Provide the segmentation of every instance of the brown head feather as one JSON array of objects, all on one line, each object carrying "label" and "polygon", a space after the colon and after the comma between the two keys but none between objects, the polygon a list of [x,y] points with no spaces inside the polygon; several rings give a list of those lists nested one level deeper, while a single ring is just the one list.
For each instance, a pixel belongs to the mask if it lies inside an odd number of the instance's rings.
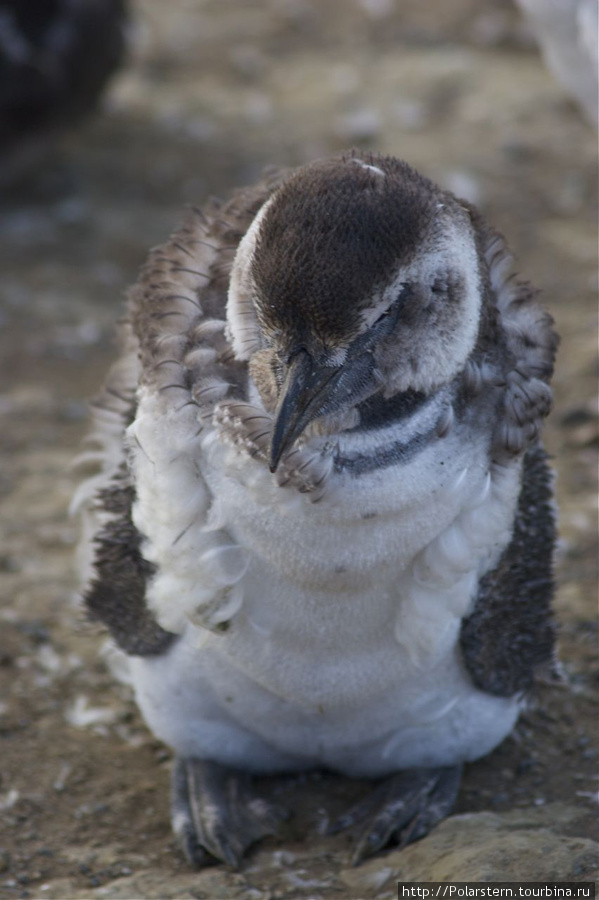
[{"label": "brown head feather", "polygon": [[351,153],[341,157],[317,162],[301,169],[284,182],[274,196],[261,223],[251,271],[258,294],[256,301],[259,316],[265,328],[286,333],[299,344],[333,347],[357,334],[361,322],[360,312],[371,303],[373,290],[387,282],[398,265],[405,265],[414,257],[434,218],[442,191],[405,163],[391,157],[360,153]]}]

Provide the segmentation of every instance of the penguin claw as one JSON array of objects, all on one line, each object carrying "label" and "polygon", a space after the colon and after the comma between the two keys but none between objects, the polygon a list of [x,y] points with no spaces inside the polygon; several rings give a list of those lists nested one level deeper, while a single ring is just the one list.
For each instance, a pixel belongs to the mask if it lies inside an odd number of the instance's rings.
[{"label": "penguin claw", "polygon": [[408,770],[397,774],[382,782],[361,802],[352,808],[329,826],[326,833],[333,834],[348,828],[357,831],[357,840],[350,858],[351,865],[356,865],[394,841],[402,847],[425,836],[438,822],[450,813],[457,797],[461,776],[461,766],[444,768]]},{"label": "penguin claw", "polygon": [[287,817],[287,812],[256,795],[252,790],[249,775],[212,762],[193,758],[176,758],[172,774],[171,809],[173,831],[186,859],[197,869],[219,860],[237,870],[248,847],[265,836],[276,832],[281,821]]}]

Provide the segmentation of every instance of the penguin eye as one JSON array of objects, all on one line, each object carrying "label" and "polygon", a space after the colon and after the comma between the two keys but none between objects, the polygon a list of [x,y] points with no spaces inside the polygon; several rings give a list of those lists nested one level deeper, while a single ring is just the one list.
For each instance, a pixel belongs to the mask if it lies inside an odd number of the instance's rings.
[{"label": "penguin eye", "polygon": [[434,280],[431,286],[431,292],[435,295],[447,295],[449,292],[449,279],[447,275],[439,274]]},{"label": "penguin eye", "polygon": [[464,280],[463,276],[458,272],[454,270],[443,272],[439,272],[434,279],[430,287],[430,291],[433,299],[440,298],[445,298],[450,301],[459,299],[463,290]]}]

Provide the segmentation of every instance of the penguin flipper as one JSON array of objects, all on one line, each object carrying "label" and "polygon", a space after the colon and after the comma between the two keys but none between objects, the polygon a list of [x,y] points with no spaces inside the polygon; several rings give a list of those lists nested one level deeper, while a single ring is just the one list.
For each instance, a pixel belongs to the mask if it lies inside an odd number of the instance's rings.
[{"label": "penguin flipper", "polygon": [[445,768],[418,768],[402,771],[386,779],[377,785],[366,798],[329,826],[326,833],[333,834],[348,828],[355,830],[357,838],[351,858],[351,864],[356,865],[394,841],[402,847],[425,836],[434,826],[451,812],[458,794],[461,778],[462,766],[444,767]]},{"label": "penguin flipper", "polygon": [[262,798],[253,791],[249,775],[207,760],[177,757],[173,766],[171,800],[172,827],[178,842],[188,861],[198,869],[216,858],[237,870],[247,849],[264,836],[275,834],[281,821],[287,818],[287,812]]},{"label": "penguin flipper", "polygon": [[539,444],[528,449],[524,458],[522,484],[512,539],[495,568],[482,577],[474,610],[461,624],[460,644],[463,661],[473,683],[478,689],[495,696],[508,697],[531,690],[536,672],[545,669],[549,676],[556,674],[555,645],[555,629],[551,608],[554,591],[553,556],[556,540],[556,527],[553,503],[553,478],[547,462],[547,455]]}]

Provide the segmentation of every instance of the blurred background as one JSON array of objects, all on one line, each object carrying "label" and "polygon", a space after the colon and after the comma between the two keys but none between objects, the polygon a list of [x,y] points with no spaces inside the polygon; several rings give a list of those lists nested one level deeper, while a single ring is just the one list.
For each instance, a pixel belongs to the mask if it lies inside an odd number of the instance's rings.
[{"label": "blurred background", "polygon": [[[596,712],[596,617],[597,149],[590,104],[581,106],[544,65],[532,26],[512,0],[146,0],[92,2],[95,18],[62,24],[48,44],[58,53],[80,40],[63,76],[59,55],[36,58],[33,102],[9,7],[0,2],[0,496],[2,502],[0,704],[0,897],[200,897],[395,896],[393,878],[467,877],[589,879],[597,858],[591,848],[597,787]],[[243,876],[214,870],[192,876],[171,846],[167,799],[169,755],[142,726],[124,688],[115,685],[97,656],[98,634],[75,615],[69,601],[76,589],[72,563],[76,529],[65,513],[75,481],[68,468],[86,428],[87,399],[94,394],[114,353],[112,328],[147,251],[175,229],[186,205],[259,178],[266,165],[294,166],[351,146],[368,147],[402,157],[434,180],[478,205],[490,222],[504,233],[517,258],[517,270],[541,289],[563,338],[555,381],[556,405],[546,440],[557,470],[561,518],[557,609],[565,686],[539,690],[512,740],[468,770],[458,810],[474,814],[472,832],[456,818],[416,846],[359,870],[347,870],[345,837],[324,840],[314,833],[319,817],[347,804],[355,787],[325,776],[309,776],[310,791],[292,781],[286,786],[300,815],[283,842],[267,842]],[[40,0],[37,42],[44,44],[43,17],[57,2]],[[67,12],[85,4],[64,0]]]}]

